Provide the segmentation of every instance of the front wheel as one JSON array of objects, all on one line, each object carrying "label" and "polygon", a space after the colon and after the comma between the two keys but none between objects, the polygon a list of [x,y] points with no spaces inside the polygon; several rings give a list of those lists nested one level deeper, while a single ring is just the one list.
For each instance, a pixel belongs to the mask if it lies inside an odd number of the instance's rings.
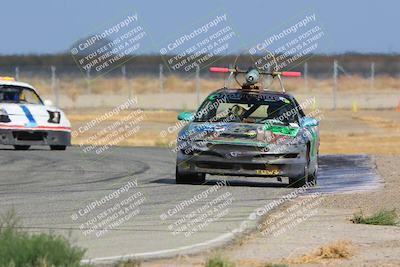
[{"label": "front wheel", "polygon": [[295,188],[303,186],[309,181],[308,166],[305,166],[304,169],[304,174],[300,176],[293,177],[289,177],[289,187],[293,187]]},{"label": "front wheel", "polygon": [[289,177],[289,187],[296,188],[303,186],[307,183],[307,181],[305,177],[301,176],[302,177]]},{"label": "front wheel", "polygon": [[318,168],[319,164],[318,166],[319,151],[317,151],[317,157],[315,165],[315,169],[313,173],[309,175],[309,180],[311,183],[312,181],[314,185],[317,185],[318,172]]},{"label": "front wheel", "polygon": [[14,145],[14,149],[17,150],[28,150],[30,147],[30,145]]},{"label": "front wheel", "polygon": [[309,175],[309,182],[314,183],[312,184],[317,185],[317,170],[315,170],[314,173]]},{"label": "front wheel", "polygon": [[66,150],[66,146],[60,145],[51,145],[50,148],[52,150]]},{"label": "front wheel", "polygon": [[205,183],[205,177],[206,175],[202,173],[195,173],[183,174],[180,172],[179,171],[178,166],[176,166],[176,184],[201,184]]}]

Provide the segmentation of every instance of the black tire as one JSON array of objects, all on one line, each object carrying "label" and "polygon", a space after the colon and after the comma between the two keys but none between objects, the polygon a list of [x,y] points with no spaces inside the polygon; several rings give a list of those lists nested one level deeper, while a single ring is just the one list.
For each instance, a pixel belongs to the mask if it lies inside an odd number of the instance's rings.
[{"label": "black tire", "polygon": [[201,184],[205,183],[205,174],[199,173],[183,174],[179,172],[178,167],[176,167],[176,184]]},{"label": "black tire", "polygon": [[30,145],[14,145],[14,149],[17,150],[28,150],[30,147]]},{"label": "black tire", "polygon": [[296,188],[303,186],[308,182],[308,171],[307,169],[306,175],[298,177],[289,177],[289,187]]},{"label": "black tire", "polygon": [[319,155],[319,151],[317,151],[317,157],[316,168],[314,172],[310,175],[309,176],[309,181],[312,182],[313,182],[314,186],[316,186],[318,181],[318,165],[319,167],[318,161]]},{"label": "black tire", "polygon": [[313,185],[317,185],[317,169],[313,174],[309,175],[308,180],[309,182],[315,184]]},{"label": "black tire", "polygon": [[51,145],[50,148],[52,150],[66,150],[66,146],[60,145]]},{"label": "black tire", "polygon": [[310,162],[310,144],[307,144],[306,159],[306,164],[304,167],[304,174],[298,177],[289,177],[289,187],[299,187],[303,186],[309,182],[310,176],[308,172],[309,168],[308,169]]}]

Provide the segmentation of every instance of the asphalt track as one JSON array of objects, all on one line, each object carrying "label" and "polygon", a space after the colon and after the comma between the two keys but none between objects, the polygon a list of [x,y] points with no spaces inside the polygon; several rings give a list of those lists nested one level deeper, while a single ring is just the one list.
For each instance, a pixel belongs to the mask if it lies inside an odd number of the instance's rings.
[{"label": "asphalt track", "polygon": [[[86,153],[79,147],[72,147],[65,151],[51,151],[46,148],[39,148],[26,151],[16,151],[0,145],[0,214],[13,208],[21,219],[25,229],[35,232],[54,232],[66,235],[75,244],[87,248],[86,258],[94,261],[110,261],[119,259],[123,256],[147,258],[169,256],[182,253],[193,252],[219,245],[256,226],[261,214],[256,212],[273,201],[294,191],[284,183],[280,183],[272,179],[252,179],[241,177],[227,178],[227,184],[214,191],[223,177],[209,176],[206,185],[176,185],[174,179],[175,157],[171,151],[161,148],[111,148],[99,155]],[[366,155],[321,155],[320,159],[319,186],[306,192],[341,193],[376,189],[383,184],[376,172],[373,159]],[[126,192],[119,191],[118,198],[110,198],[112,193],[127,184],[134,185]],[[95,201],[104,200],[104,196],[109,196],[105,202],[88,211],[87,205]],[[178,203],[191,203],[183,208],[174,208]],[[97,228],[91,232],[86,231],[94,224]],[[185,225],[185,231],[181,232],[176,230]],[[204,191],[209,194],[204,198]],[[193,198],[203,193],[202,197]]]}]

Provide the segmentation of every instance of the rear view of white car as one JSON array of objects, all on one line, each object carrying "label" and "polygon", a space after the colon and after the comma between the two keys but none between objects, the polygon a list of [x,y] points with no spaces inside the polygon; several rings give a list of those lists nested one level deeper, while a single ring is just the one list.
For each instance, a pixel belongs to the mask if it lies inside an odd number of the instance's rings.
[{"label": "rear view of white car", "polygon": [[5,145],[13,145],[16,150],[27,150],[33,145],[46,145],[50,146],[51,150],[65,150],[71,143],[71,129],[70,122],[62,111],[55,107],[44,104],[34,87],[28,84],[16,81],[12,78],[8,77],[0,77],[0,144]]}]

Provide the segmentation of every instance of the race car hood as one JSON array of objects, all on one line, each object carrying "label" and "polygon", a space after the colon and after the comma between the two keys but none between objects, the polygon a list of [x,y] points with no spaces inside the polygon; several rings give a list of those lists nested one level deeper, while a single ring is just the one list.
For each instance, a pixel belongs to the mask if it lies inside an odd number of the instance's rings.
[{"label": "race car hood", "polygon": [[272,125],[248,123],[201,123],[191,122],[181,134],[181,138],[188,139],[192,141],[199,140],[206,140],[211,143],[240,144],[246,144],[250,145],[259,144],[268,144],[280,142],[291,142],[298,136],[301,129],[296,123],[288,126]]},{"label": "race car hood", "polygon": [[[8,116],[9,121],[0,122],[0,129],[12,129],[16,128],[21,129],[21,127],[25,129],[37,129],[37,127],[51,127],[51,129],[59,128],[62,130],[70,130],[70,123],[64,113],[59,109],[55,107],[51,107],[43,105],[38,104],[12,103],[0,103],[0,109],[5,110]],[[49,111],[52,112],[60,112],[60,119],[59,123],[53,123],[49,122],[50,115]]]},{"label": "race car hood", "polygon": [[5,103],[0,103],[0,109],[4,109],[8,114],[9,115],[15,115],[26,116],[26,113],[29,112],[35,116],[40,117],[48,117],[49,115],[47,111],[47,110],[56,111],[57,111],[57,109],[44,106],[45,105],[33,104],[25,104]]}]

